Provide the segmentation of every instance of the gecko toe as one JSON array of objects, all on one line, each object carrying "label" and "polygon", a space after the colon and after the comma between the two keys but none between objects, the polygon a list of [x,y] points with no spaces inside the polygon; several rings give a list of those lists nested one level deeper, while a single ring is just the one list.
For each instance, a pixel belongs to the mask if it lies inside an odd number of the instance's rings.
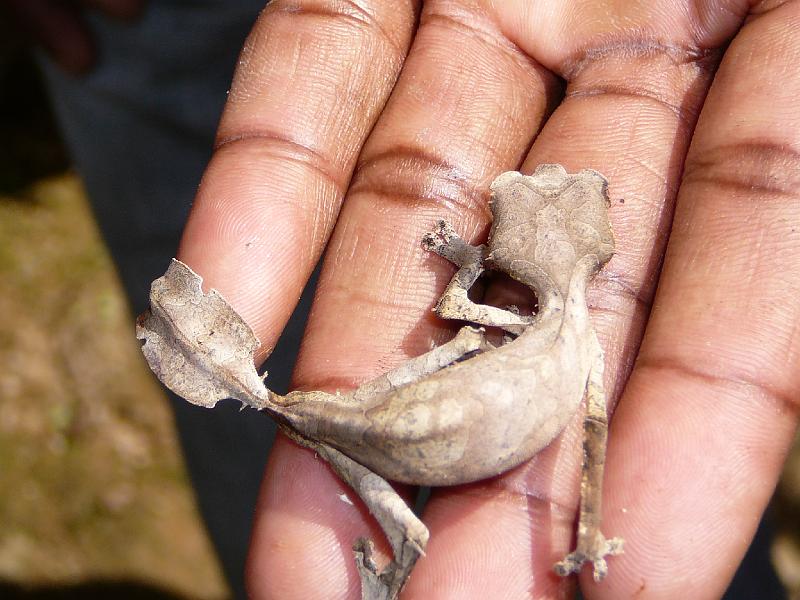
[{"label": "gecko toe", "polygon": [[578,574],[585,563],[590,562],[593,566],[593,580],[598,583],[604,579],[608,572],[608,566],[605,557],[622,554],[624,541],[620,538],[616,537],[608,540],[602,539],[591,549],[581,549],[579,543],[579,548],[569,554],[565,558],[554,565],[554,570],[559,576],[564,577],[574,574]]}]

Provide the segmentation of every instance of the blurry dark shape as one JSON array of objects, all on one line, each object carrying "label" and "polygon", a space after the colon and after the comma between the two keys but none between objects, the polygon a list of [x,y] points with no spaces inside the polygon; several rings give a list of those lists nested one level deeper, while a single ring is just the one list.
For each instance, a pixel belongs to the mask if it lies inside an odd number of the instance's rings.
[{"label": "blurry dark shape", "polygon": [[781,600],[786,598],[786,591],[780,581],[770,560],[769,551],[774,535],[773,517],[772,510],[768,509],[761,521],[752,542],[723,599],[724,600]]},{"label": "blurry dark shape", "polygon": [[27,587],[16,583],[0,582],[0,598],[7,600],[105,600],[112,598],[116,600],[187,600],[186,597],[158,587],[141,582],[129,581],[106,581],[98,580],[58,586],[59,587],[35,586]]},{"label": "blurry dark shape", "polygon": [[5,13],[5,17],[33,43],[39,46],[46,52],[65,70],[74,74],[88,73],[94,63],[96,53],[91,35],[82,17],[82,9],[72,0],[0,0],[0,9]]},{"label": "blurry dark shape", "polygon": [[800,432],[799,432],[785,467],[773,501],[773,512],[775,519],[776,539],[772,546],[772,555],[773,563],[781,579],[789,591],[789,599],[794,600],[800,600]]},{"label": "blurry dark shape", "polygon": [[115,20],[128,21],[136,19],[142,12],[146,0],[0,0],[0,16],[24,32],[29,39],[40,47],[64,70],[75,75],[81,75],[90,72],[97,62],[98,53],[93,35],[87,21],[86,11],[93,11]]},{"label": "blurry dark shape", "polygon": [[69,168],[70,162],[61,139],[48,102],[38,69],[31,54],[22,46],[22,40],[18,33],[12,30],[8,22],[0,21],[0,139],[0,195],[13,195],[39,179],[65,171]]}]

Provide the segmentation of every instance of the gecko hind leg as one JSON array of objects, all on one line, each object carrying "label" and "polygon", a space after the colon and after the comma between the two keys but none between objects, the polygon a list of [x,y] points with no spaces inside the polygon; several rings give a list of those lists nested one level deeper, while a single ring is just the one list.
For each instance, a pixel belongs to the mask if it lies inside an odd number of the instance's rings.
[{"label": "gecko hind leg", "polygon": [[289,437],[298,443],[313,450],[330,464],[339,477],[352,488],[365,504],[387,537],[393,553],[393,559],[380,573],[373,557],[373,542],[365,538],[359,538],[353,546],[354,554],[362,585],[362,600],[396,600],[419,556],[423,555],[429,536],[429,531],[386,480],[332,447],[306,438],[287,428],[281,428]]},{"label": "gecko hind leg", "polygon": [[[311,440],[286,427],[282,427],[283,432],[298,444],[312,449],[332,466],[335,472],[356,492],[379,524],[390,544],[395,559],[380,572],[373,558],[374,544],[366,538],[358,539],[353,548],[362,584],[362,600],[395,600],[418,558],[423,552],[429,536],[428,530],[386,480],[327,444]],[[400,386],[423,378],[474,352],[489,348],[483,329],[466,326],[461,328],[454,338],[424,354],[407,361],[395,369],[361,385],[353,394],[353,400],[362,403]]]},{"label": "gecko hind leg", "polygon": [[434,309],[438,316],[444,319],[463,320],[486,326],[497,327],[516,335],[532,322],[532,318],[520,315],[511,310],[507,310],[474,302],[468,296],[469,290],[485,270],[484,261],[485,246],[471,246],[458,236],[450,224],[443,220],[437,222],[433,231],[423,236],[423,247],[442,256],[459,267]]},{"label": "gecko hind leg", "polygon": [[602,488],[607,441],[608,421],[603,378],[603,353],[596,335],[592,332],[594,354],[586,388],[587,407],[584,422],[584,439],[583,448],[584,456],[582,470],[580,508],[576,549],[555,565],[554,570],[560,577],[579,572],[585,562],[591,562],[593,566],[593,578],[597,583],[606,576],[608,568],[605,556],[623,554],[623,540],[619,538],[606,539],[600,531]]}]

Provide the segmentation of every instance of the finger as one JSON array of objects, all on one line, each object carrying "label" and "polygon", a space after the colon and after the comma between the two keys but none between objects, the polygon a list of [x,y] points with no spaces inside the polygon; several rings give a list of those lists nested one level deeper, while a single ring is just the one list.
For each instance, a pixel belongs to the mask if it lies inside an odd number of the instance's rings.
[{"label": "finger", "polygon": [[[217,136],[217,147],[202,181],[179,251],[179,257],[205,277],[205,285],[219,290],[254,329],[262,344],[257,360],[263,359],[277,340],[319,256],[335,220],[358,153],[390,91],[404,59],[415,20],[416,3],[379,0],[352,2],[328,0],[274,1],[265,8],[245,44]],[[325,482],[308,469],[302,472],[307,489],[325,489]],[[304,578],[303,571],[288,570],[282,580],[290,583]],[[279,542],[291,546],[295,539],[291,535]]]},{"label": "finger", "polygon": [[400,3],[378,0],[360,3],[323,0],[286,1],[271,2],[260,16],[244,47],[218,132],[216,150],[205,173],[181,243],[179,257],[205,276],[205,285],[217,288],[254,329],[262,344],[257,360],[265,358],[289,317],[330,233],[359,151],[393,85],[405,55],[414,20],[414,1]]},{"label": "finger", "polygon": [[6,4],[13,15],[37,43],[41,45],[56,63],[69,73],[82,74],[89,70],[94,63],[95,55],[91,35],[76,9],[67,3],[59,3],[48,0],[8,0]]},{"label": "finger", "polygon": [[[415,19],[414,1],[369,0],[348,3],[328,0],[272,1],[261,15],[245,44],[218,132],[217,146],[201,184],[177,255],[205,277],[205,286],[217,288],[250,324],[263,344],[257,360],[263,359],[277,340],[328,238],[359,151],[391,89],[405,57]],[[325,488],[312,474],[302,480],[311,489]],[[284,582],[303,580],[302,571],[284,572]],[[279,543],[292,545],[291,535]]]},{"label": "finger", "polygon": [[[733,34],[739,21],[732,17],[704,31],[700,16],[686,13],[674,3],[575,4],[565,12],[522,15],[529,3],[519,3],[519,10],[497,13],[513,39],[528,40],[525,49],[568,80],[565,97],[535,142],[523,168],[529,173],[537,163],[551,162],[563,163],[570,172],[592,167],[608,177],[612,202],[610,216],[618,245],[615,256],[596,279],[590,297],[595,325],[606,353],[606,386],[613,398],[624,381],[639,344],[654,288],[685,152],[704,96],[713,75],[718,48]],[[560,596],[570,582],[556,578],[551,566],[570,550],[578,491],[582,428],[578,417],[559,440],[516,471],[490,481],[436,493],[424,515],[432,533],[428,557],[409,586],[409,597],[427,597],[443,579],[455,582],[447,598],[492,597],[516,598]],[[618,532],[603,526],[610,536]]]},{"label": "finger", "polygon": [[630,540],[614,574],[599,596],[611,598],[628,597],[641,588],[645,598],[720,598],[748,546],[775,485],[797,423],[800,394],[800,230],[800,120],[797,110],[800,78],[795,65],[800,57],[800,5],[790,2],[751,19],[729,47],[705,105],[687,161],[664,270],[640,355],[614,421],[608,465],[608,528]]},{"label": "finger", "polygon": [[[548,109],[555,81],[500,34],[482,14],[452,3],[428,2],[421,16],[418,33],[398,84],[362,154],[354,181],[330,242],[295,380],[302,388],[348,388],[428,349],[433,337],[449,335],[450,329],[430,316],[430,309],[453,270],[444,261],[423,251],[420,238],[439,218],[449,218],[461,233],[473,239],[485,233],[488,220],[488,184],[498,172],[517,167]],[[341,503],[331,505],[330,486],[312,496],[295,491],[303,484],[299,475],[291,481],[276,478],[265,486],[254,530],[251,563],[262,567],[257,597],[309,598],[358,597],[358,581],[350,548],[355,538],[369,531],[365,515]],[[298,553],[303,554],[309,576],[291,594],[280,586],[280,574],[295,568]],[[299,451],[280,444],[270,456],[270,473],[297,462]],[[297,536],[298,528],[308,543],[290,548],[280,541]],[[302,453],[306,461],[314,461],[311,453]],[[336,569],[327,565],[335,559]]]}]

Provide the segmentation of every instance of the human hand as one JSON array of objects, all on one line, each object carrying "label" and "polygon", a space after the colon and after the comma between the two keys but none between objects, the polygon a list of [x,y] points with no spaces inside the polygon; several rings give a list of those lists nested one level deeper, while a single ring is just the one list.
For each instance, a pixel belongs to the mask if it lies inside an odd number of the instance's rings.
[{"label": "human hand", "polygon": [[89,70],[94,63],[96,53],[91,35],[83,19],[83,12],[87,9],[95,9],[110,17],[120,19],[132,19],[140,13],[146,0],[0,0],[0,8],[4,8],[35,41],[42,46],[55,62],[68,72],[79,74]]},{"label": "human hand", "polygon": [[[716,598],[722,594],[743,555],[773,489],[796,426],[800,383],[800,201],[800,114],[795,103],[800,91],[800,4],[789,2],[672,2],[429,1],[421,8],[412,1],[274,1],[263,13],[245,46],[219,131],[216,151],[204,177],[178,254],[242,313],[268,350],[274,344],[325,244],[328,250],[294,382],[301,389],[349,388],[423,352],[453,331],[429,312],[453,268],[422,250],[419,240],[437,219],[445,218],[473,242],[486,233],[488,184],[502,171],[551,162],[598,170],[609,178],[617,253],[597,279],[589,300],[606,357],[607,390],[620,399],[609,438],[603,532],[626,538],[626,554],[610,559],[608,579],[594,585],[588,567],[580,577],[586,598]],[[551,566],[571,549],[578,496],[580,419],[560,439],[525,465],[492,480],[435,491],[424,515],[432,538],[403,595],[408,598],[499,598],[562,597],[574,583],[554,576]],[[382,539],[366,512],[339,499],[350,492],[314,454],[280,438],[273,448],[256,517],[248,575],[253,598],[357,598],[359,582],[352,556],[352,541],[365,534]]]}]

